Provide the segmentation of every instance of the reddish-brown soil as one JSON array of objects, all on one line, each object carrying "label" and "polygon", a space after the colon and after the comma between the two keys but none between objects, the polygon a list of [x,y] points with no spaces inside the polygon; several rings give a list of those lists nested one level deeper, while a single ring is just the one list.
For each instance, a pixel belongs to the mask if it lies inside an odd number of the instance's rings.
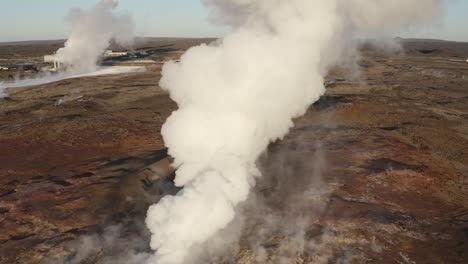
[{"label": "reddish-brown soil", "polygon": [[[383,55],[365,48],[361,63],[361,76],[355,80],[346,78],[345,69],[335,69],[327,78],[327,94],[309,110],[305,116],[296,120],[297,125],[285,139],[272,145],[258,163],[264,175],[259,181],[250,200],[243,206],[244,228],[238,244],[216,258],[208,257],[205,262],[222,263],[468,263],[468,63],[456,59],[468,59],[467,44],[413,41],[405,43],[406,54]],[[0,100],[0,263],[108,263],[110,255],[119,257],[120,243],[137,252],[148,252],[148,234],[142,223],[147,206],[163,195],[177,191],[171,184],[172,175],[162,178],[155,176],[158,162],[167,156],[160,133],[161,126],[176,106],[157,85],[160,77],[160,65],[152,65],[143,73],[70,79],[44,85],[6,90],[10,96]],[[94,248],[83,253],[80,244],[83,237],[102,237],[109,226],[119,225],[118,238],[111,243],[93,243]],[[177,58],[182,50],[196,43],[168,43],[161,46],[174,45],[176,51],[164,50],[155,55],[160,59]],[[8,59],[9,53],[0,45],[0,59]],[[15,46],[15,55],[31,46]],[[47,47],[33,57],[49,53],[49,43]]]}]

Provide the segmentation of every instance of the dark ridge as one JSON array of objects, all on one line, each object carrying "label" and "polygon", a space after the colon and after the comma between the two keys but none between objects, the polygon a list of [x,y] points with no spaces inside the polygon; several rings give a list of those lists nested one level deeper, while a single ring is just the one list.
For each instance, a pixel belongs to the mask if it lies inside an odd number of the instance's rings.
[{"label": "dark ridge", "polygon": [[392,126],[388,127],[379,127],[378,129],[386,131],[393,131],[399,129],[399,127],[397,126]]},{"label": "dark ridge", "polygon": [[429,54],[440,51],[437,49],[423,49],[418,51],[423,54]]},{"label": "dark ridge", "polygon": [[83,235],[87,233],[87,231],[82,229],[80,229],[74,228],[76,229],[72,229],[65,232],[63,233],[78,235]]},{"label": "dark ridge", "polygon": [[61,116],[61,118],[67,119],[69,120],[79,118],[83,117],[82,116],[81,114],[71,114],[67,115]]},{"label": "dark ridge", "polygon": [[128,157],[126,158],[114,160],[112,160],[103,165],[102,167],[110,167],[114,166],[123,165],[127,163],[133,159],[132,157]]},{"label": "dark ridge", "polygon": [[383,224],[387,224],[400,223],[408,221],[414,221],[415,218],[413,216],[409,216],[397,211],[388,211],[380,212],[376,214],[371,210],[365,210],[361,212],[360,211],[359,216],[362,217],[370,218],[378,222]]},{"label": "dark ridge", "polygon": [[174,182],[176,177],[176,173],[175,171],[172,173],[168,176],[167,175],[166,181],[170,182]]},{"label": "dark ridge", "polygon": [[[113,171],[113,172],[126,174],[130,173],[134,173],[136,171],[135,169],[119,168],[111,171]],[[114,177],[115,178],[119,178],[121,177],[117,177],[113,176],[111,177],[110,178]],[[102,178],[105,179],[109,178],[109,177],[104,177],[106,178]]]},{"label": "dark ridge", "polygon": [[[53,84],[55,86],[59,86],[72,84],[72,82],[67,80],[59,80],[50,84]],[[49,85],[48,83],[47,85]]]},{"label": "dark ridge", "polygon": [[60,39],[58,40],[32,40],[20,41],[16,41],[0,42],[0,46],[9,46],[28,45],[59,45],[63,44],[66,40]]},{"label": "dark ridge", "polygon": [[148,109],[146,108],[132,107],[128,108],[124,110],[139,110]]},{"label": "dark ridge", "polygon": [[[140,51],[138,50],[145,50],[152,49],[155,47],[147,46],[143,46],[145,47],[140,47],[134,50]],[[174,44],[170,44],[168,45],[162,45],[157,48],[165,48],[174,46]]]},{"label": "dark ridge", "polygon": [[7,110],[9,111],[5,111],[5,115],[19,114],[25,113],[27,111],[21,110]]},{"label": "dark ridge", "polygon": [[[110,176],[102,178],[102,180],[108,180],[115,179],[119,179],[122,177],[116,176]],[[122,170],[117,170],[120,171]]]},{"label": "dark ridge", "polygon": [[[134,84],[132,85],[122,86],[122,88],[127,88],[142,87],[152,87],[156,85],[153,84]],[[136,109],[140,109],[142,108],[138,108]]]},{"label": "dark ridge", "polygon": [[148,53],[152,54],[159,53],[166,53],[171,52],[178,51],[178,49],[172,48],[159,48],[157,49],[156,49],[148,51]]},{"label": "dark ridge", "polygon": [[7,240],[6,242],[8,241],[12,241],[23,240],[33,236],[35,236],[35,234],[33,233],[31,234],[26,234],[22,235],[14,236]]},{"label": "dark ridge", "polygon": [[94,176],[94,174],[89,172],[87,172],[85,173],[73,176],[71,178],[75,179],[86,178]]},{"label": "dark ridge", "polygon": [[314,108],[318,110],[325,110],[336,107],[336,105],[346,103],[350,103],[351,101],[344,96],[322,96],[320,99],[320,100],[313,104]]},{"label": "dark ridge", "polygon": [[61,179],[54,178],[54,179],[49,180],[55,184],[62,186],[69,186],[73,185],[71,183]]},{"label": "dark ridge", "polygon": [[159,150],[158,151],[151,154],[150,157],[144,160],[144,165],[147,166],[148,166],[161,160],[167,157],[168,155],[168,150],[166,147],[165,149]]},{"label": "dark ridge", "polygon": [[[383,204],[378,204],[369,202],[345,199],[345,198],[336,194],[334,194],[329,198],[333,201],[338,202],[343,204],[331,210],[332,215],[337,214],[339,215],[341,211],[337,211],[337,209],[340,210],[343,205],[347,208],[357,208],[353,211],[347,212],[346,217],[351,218],[367,218],[380,223],[387,224],[393,223],[402,224],[402,223],[415,220],[415,217],[410,215],[405,214],[399,211],[389,211],[385,210]],[[349,206],[349,204],[354,204],[357,206]]]},{"label": "dark ridge", "polygon": [[17,192],[15,190],[11,190],[9,191],[5,192],[7,193],[0,194],[0,198],[2,198],[15,193]]},{"label": "dark ridge", "polygon": [[405,126],[408,125],[419,125],[413,122],[402,122],[401,124]]},{"label": "dark ridge", "polygon": [[368,166],[368,168],[371,173],[380,173],[388,171],[401,170],[411,170],[420,172],[424,169],[423,166],[411,165],[406,164],[389,159],[378,159],[376,160],[372,160]]},{"label": "dark ridge", "polygon": [[335,131],[339,131],[354,130],[358,129],[358,128],[351,126],[342,125],[338,125],[335,127],[328,127],[317,125],[308,125],[310,126],[305,126],[297,128],[294,130],[301,131],[321,131],[326,132]]}]

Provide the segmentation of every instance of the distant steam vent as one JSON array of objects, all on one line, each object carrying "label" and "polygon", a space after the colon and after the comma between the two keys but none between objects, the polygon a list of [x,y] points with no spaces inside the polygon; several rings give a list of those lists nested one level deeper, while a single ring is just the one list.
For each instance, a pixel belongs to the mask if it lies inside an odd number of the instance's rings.
[{"label": "distant steam vent", "polygon": [[[72,29],[70,35],[63,48],[59,49],[55,56],[58,61],[67,65],[67,71],[71,71],[78,74],[92,72],[97,70],[97,66],[103,55],[107,54],[106,49],[110,46],[111,41],[124,46],[132,42],[134,30],[134,23],[132,17],[126,14],[119,14],[116,9],[118,6],[118,2],[114,0],[102,0],[93,7],[89,9],[73,9],[68,16]],[[110,54],[114,53],[110,50]],[[59,69],[61,65],[57,65]]]},{"label": "distant steam vent", "polygon": [[[44,62],[53,64],[53,67],[49,69],[52,72],[63,71],[67,69],[69,67],[73,67],[73,64],[65,62],[59,59],[57,55],[53,54],[54,55],[45,55],[44,58]],[[119,52],[111,50],[105,50],[103,54],[101,59],[119,58],[122,57],[127,56],[130,54],[128,52],[120,51]],[[99,61],[96,63],[99,64]]]},{"label": "distant steam vent", "polygon": [[53,68],[50,69],[50,71],[55,72],[59,70],[64,68],[64,63],[60,62],[57,58],[56,55],[45,55],[44,58],[44,62],[51,63],[53,63]]}]

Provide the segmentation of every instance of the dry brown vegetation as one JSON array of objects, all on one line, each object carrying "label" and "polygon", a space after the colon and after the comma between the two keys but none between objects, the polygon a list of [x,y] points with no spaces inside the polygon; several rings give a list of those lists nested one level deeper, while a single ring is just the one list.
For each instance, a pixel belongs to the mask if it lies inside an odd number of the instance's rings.
[{"label": "dry brown vegetation", "polygon": [[[410,263],[467,263],[468,257],[468,63],[452,59],[468,59],[468,44],[412,40],[404,43],[406,53],[397,55],[383,55],[372,49],[364,49],[360,77],[356,79],[347,78],[346,69],[336,69],[327,78],[327,94],[297,121],[297,125],[283,141],[273,144],[259,163],[264,175],[243,211],[247,217],[239,245],[210,261],[217,263],[307,263]],[[44,85],[7,90],[9,97],[0,100],[0,263],[64,263],[74,260],[80,237],[106,233],[105,228],[119,223],[119,233],[112,243],[97,244],[83,259],[82,263],[100,263],[130,247],[138,251],[148,251],[148,234],[141,222],[148,204],[157,200],[162,194],[176,191],[171,185],[171,177],[158,179],[152,176],[151,165],[167,156],[160,133],[163,122],[176,106],[158,86],[161,65],[153,65],[143,73],[70,79]],[[35,60],[56,49],[56,44],[0,45],[0,59],[19,61]],[[140,47],[171,47],[155,55],[159,59],[177,58],[188,47],[207,40],[154,40]]]}]

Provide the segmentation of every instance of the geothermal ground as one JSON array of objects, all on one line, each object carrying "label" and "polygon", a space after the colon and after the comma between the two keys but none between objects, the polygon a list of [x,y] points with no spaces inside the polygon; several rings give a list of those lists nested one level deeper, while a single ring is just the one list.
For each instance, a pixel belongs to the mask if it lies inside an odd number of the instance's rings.
[{"label": "geothermal ground", "polygon": [[[404,54],[384,53],[369,46],[363,47],[359,77],[350,78],[349,69],[335,68],[327,78],[327,94],[312,106],[305,116],[296,120],[296,126],[284,140],[273,144],[259,162],[263,175],[248,202],[241,208],[243,217],[226,230],[230,238],[240,222],[245,227],[239,232],[240,240],[221,252],[215,251],[198,257],[205,263],[468,263],[468,62],[468,44],[425,40],[404,40]],[[149,234],[143,222],[148,205],[158,200],[162,195],[176,193],[171,172],[161,172],[168,167],[167,155],[160,133],[161,126],[176,106],[158,86],[162,63],[147,65],[147,72],[69,79],[43,85],[5,90],[9,96],[0,100],[0,263],[135,263],[149,251]],[[57,49],[64,42],[0,44],[0,64],[38,64],[43,56]],[[183,40],[153,39],[141,47],[155,50],[150,59],[160,62],[178,58],[183,50],[204,40]],[[0,71],[1,81],[17,75],[16,71]],[[226,235],[209,243],[230,242]],[[35,73],[20,72],[20,77]]]}]

